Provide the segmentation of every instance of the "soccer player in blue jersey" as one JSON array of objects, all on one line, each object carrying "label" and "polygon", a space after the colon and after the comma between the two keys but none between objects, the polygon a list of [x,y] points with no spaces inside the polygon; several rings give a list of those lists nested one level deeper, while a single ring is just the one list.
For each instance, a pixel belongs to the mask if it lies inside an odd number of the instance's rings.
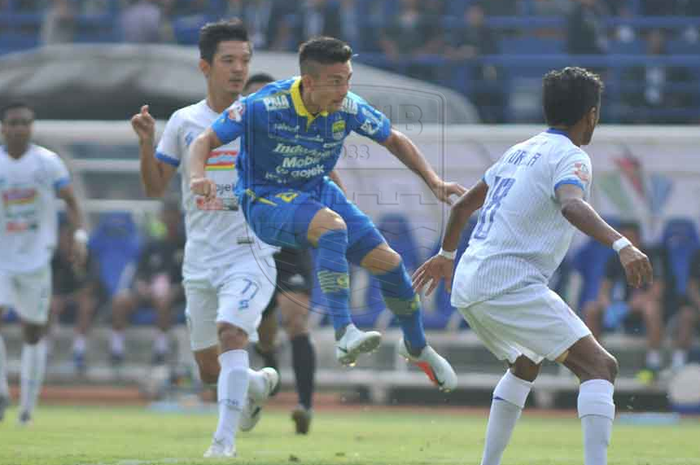
[{"label": "soccer player in blue jersey", "polygon": [[345,139],[352,130],[381,144],[426,182],[438,199],[449,204],[451,195],[461,195],[466,190],[458,184],[443,181],[428,164],[415,145],[403,134],[392,128],[387,117],[349,90],[352,73],[352,49],[345,43],[335,38],[319,37],[302,44],[299,54],[301,77],[277,81],[229,107],[210,128],[199,136],[190,147],[191,165],[190,188],[196,194],[211,198],[216,196],[216,188],[204,175],[205,162],[211,150],[240,137],[242,150],[237,162],[239,181],[236,188],[246,218],[256,234],[266,243],[280,247],[317,248],[316,272],[331,313],[336,334],[336,356],[341,364],[353,365],[359,354],[374,350],[381,343],[381,334],[375,331],[362,332],[352,324],[349,309],[348,262],[359,264],[378,278],[386,305],[398,318],[404,335],[398,349],[403,356],[417,365],[443,390],[451,390],[456,386],[457,377],[449,363],[426,343],[422,322],[420,301],[413,289],[400,255],[391,249],[369,218],[348,200],[335,183],[328,178],[338,159]]}]

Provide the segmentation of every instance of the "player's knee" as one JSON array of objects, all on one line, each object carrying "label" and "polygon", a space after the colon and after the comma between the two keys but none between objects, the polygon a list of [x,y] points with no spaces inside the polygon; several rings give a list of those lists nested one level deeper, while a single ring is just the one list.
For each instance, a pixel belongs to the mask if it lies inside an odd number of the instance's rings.
[{"label": "player's knee", "polygon": [[213,361],[208,360],[206,361],[198,361],[198,365],[200,377],[201,381],[205,384],[215,384],[218,379],[220,368],[218,362],[215,358]]},{"label": "player's knee", "polygon": [[618,374],[619,370],[619,364],[616,358],[610,354],[606,354],[604,366],[606,367],[607,371],[607,380],[611,382],[615,380]]},{"label": "player's knee", "polygon": [[289,316],[284,322],[284,327],[289,339],[292,339],[298,336],[308,333],[308,319],[306,314],[295,314]]},{"label": "player's knee", "polygon": [[43,327],[39,325],[29,324],[25,325],[23,333],[24,333],[24,341],[31,345],[35,345],[40,341],[43,334]]},{"label": "player's knee", "polygon": [[537,377],[540,371],[541,365],[534,362],[528,358],[524,356],[520,356],[510,368],[512,373],[517,377],[524,380],[529,382],[533,382]]},{"label": "player's knee", "polygon": [[327,208],[325,209],[319,210],[312,220],[309,226],[307,237],[310,242],[315,245],[317,244],[320,237],[328,231],[347,231],[347,225],[339,214]]},{"label": "player's knee", "polygon": [[236,326],[226,323],[219,323],[218,328],[218,337],[220,346],[222,351],[237,350],[245,348],[248,342],[248,334],[242,329]]},{"label": "player's knee", "polygon": [[385,244],[381,244],[368,253],[362,261],[360,265],[373,274],[384,274],[396,269],[403,264],[401,256],[387,245]]}]

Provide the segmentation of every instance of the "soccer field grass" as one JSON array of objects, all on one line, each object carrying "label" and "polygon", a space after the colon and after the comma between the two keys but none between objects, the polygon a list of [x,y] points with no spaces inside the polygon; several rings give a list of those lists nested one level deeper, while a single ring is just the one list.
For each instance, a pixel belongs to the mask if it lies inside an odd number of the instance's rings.
[{"label": "soccer field grass", "polygon": [[[255,432],[239,434],[237,463],[262,465],[292,463],[321,465],[352,464],[396,465],[409,464],[479,464],[486,421],[485,416],[470,414],[458,415],[439,410],[434,414],[359,407],[356,411],[326,412],[317,413],[309,436],[295,436],[287,411],[266,411]],[[11,410],[0,425],[0,465],[34,465],[117,464],[121,465],[200,464],[223,463],[224,461],[201,458],[216,422],[214,414],[176,414],[156,413],[141,408],[41,407],[33,424],[25,429],[15,424],[16,409]],[[694,419],[672,426],[637,426],[618,424],[614,430],[609,465],[700,465],[700,421]],[[503,465],[539,465],[582,464],[581,432],[577,418],[534,418],[524,413],[503,461]]]}]

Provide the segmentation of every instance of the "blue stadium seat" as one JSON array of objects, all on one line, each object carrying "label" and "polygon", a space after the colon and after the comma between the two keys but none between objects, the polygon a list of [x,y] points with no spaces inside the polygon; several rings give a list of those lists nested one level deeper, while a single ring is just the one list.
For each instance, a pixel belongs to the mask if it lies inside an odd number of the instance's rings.
[{"label": "blue stadium seat", "polygon": [[577,251],[573,259],[573,268],[580,273],[583,281],[578,303],[578,311],[580,312],[584,305],[588,302],[596,299],[598,295],[600,285],[605,273],[605,267],[607,262],[615,253],[612,249],[590,238],[586,244]]},{"label": "blue stadium seat", "polygon": [[508,55],[526,55],[559,54],[565,52],[565,45],[563,41],[558,39],[545,39],[537,37],[507,37],[501,39],[500,44],[501,54]]},{"label": "blue stadium seat", "polygon": [[15,309],[10,308],[10,309],[5,310],[5,312],[3,313],[1,321],[4,323],[13,323],[19,321],[19,318],[17,314],[14,310]]},{"label": "blue stadium seat", "polygon": [[681,218],[676,218],[668,221],[665,226],[662,236],[662,244],[668,254],[669,263],[675,284],[675,290],[678,295],[683,295],[686,291],[690,268],[690,263],[695,252],[700,246],[700,242],[696,226],[692,220]]},{"label": "blue stadium seat", "polygon": [[646,46],[644,41],[640,40],[634,40],[629,42],[615,41],[610,41],[610,46],[608,52],[611,54],[638,55],[644,54]]},{"label": "blue stadium seat", "polygon": [[674,39],[668,41],[666,45],[668,54],[696,55],[700,53],[700,46],[696,41],[695,43],[682,39]]},{"label": "blue stadium seat", "polygon": [[[450,304],[450,294],[446,291],[444,282],[442,282],[435,291],[435,307],[431,312],[424,308],[424,325],[426,329],[444,329],[453,313],[456,309]],[[466,250],[472,233],[477,221],[477,217],[471,217],[468,223],[460,238],[455,261],[455,266],[458,264],[461,257]],[[435,246],[431,256],[437,253],[441,246],[441,239]],[[466,321],[462,321],[461,327],[467,327]]]},{"label": "blue stadium seat", "polygon": [[89,246],[91,252],[98,261],[100,278],[110,298],[121,289],[130,284],[130,273],[133,273],[140,252],[141,242],[135,224],[130,214],[125,212],[113,212],[101,215],[97,228],[93,231]]}]

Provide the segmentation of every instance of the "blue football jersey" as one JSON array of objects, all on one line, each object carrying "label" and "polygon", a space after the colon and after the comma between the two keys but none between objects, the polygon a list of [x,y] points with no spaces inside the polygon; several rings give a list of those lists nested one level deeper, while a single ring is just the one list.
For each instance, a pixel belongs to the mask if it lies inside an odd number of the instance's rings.
[{"label": "blue football jersey", "polygon": [[259,193],[267,187],[285,187],[300,190],[311,190],[333,170],[342,151],[345,138],[353,131],[379,142],[385,141],[390,136],[391,126],[387,117],[356,94],[348,93],[339,111],[330,114],[325,111],[313,116],[304,106],[300,91],[301,77],[273,82],[257,92],[237,101],[219,117],[211,127],[224,145],[241,136],[241,149],[236,164],[239,176],[237,192],[240,196],[247,188]]}]

